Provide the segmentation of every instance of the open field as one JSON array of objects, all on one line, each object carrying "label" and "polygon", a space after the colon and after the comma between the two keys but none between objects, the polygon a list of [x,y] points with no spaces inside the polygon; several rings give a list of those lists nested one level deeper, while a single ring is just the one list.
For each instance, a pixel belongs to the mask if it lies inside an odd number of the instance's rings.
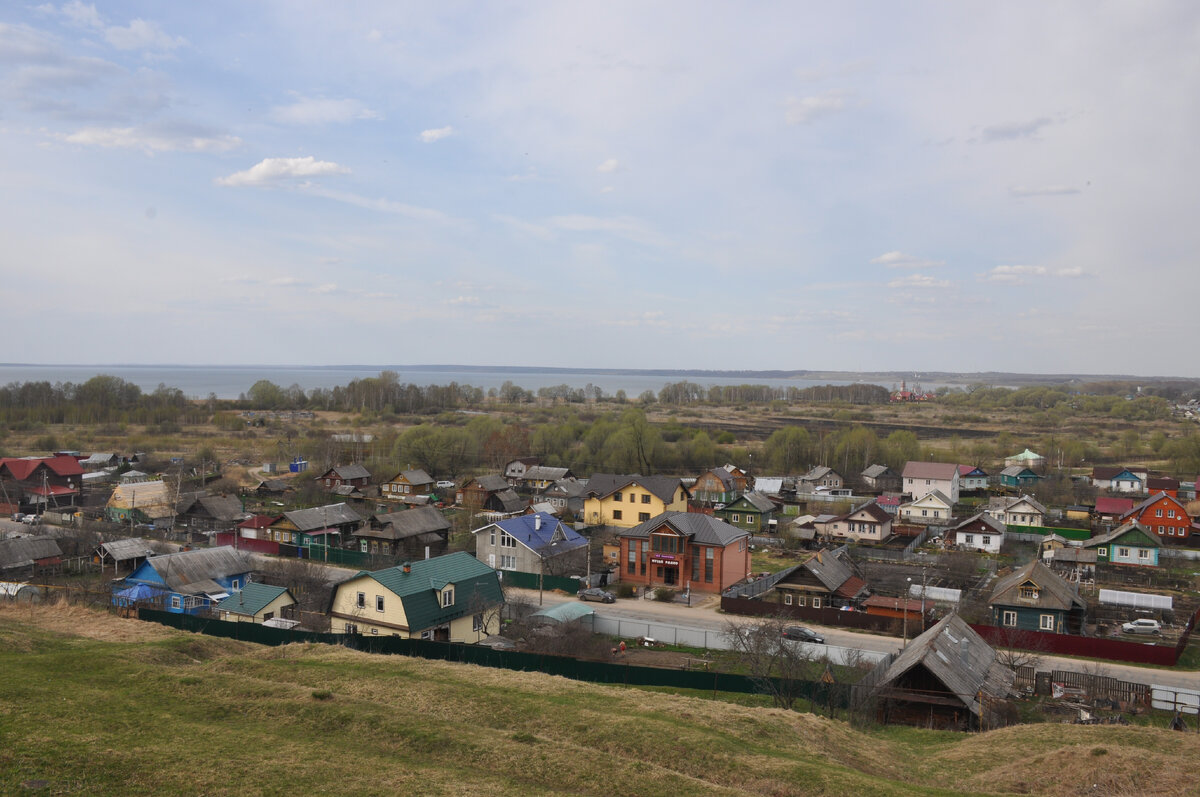
[{"label": "open field", "polygon": [[0,792],[67,794],[767,794],[1195,794],[1200,773],[1200,736],[1144,728],[1043,725],[968,735],[895,728],[858,731],[841,722],[809,715],[650,691],[591,685],[553,677],[410,659],[376,657],[339,648],[305,645],[264,648],[151,626],[76,607],[0,608]]}]

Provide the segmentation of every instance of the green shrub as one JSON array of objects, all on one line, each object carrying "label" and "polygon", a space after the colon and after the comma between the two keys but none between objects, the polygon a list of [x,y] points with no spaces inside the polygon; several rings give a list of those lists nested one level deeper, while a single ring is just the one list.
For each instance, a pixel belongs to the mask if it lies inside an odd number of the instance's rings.
[{"label": "green shrub", "polygon": [[672,602],[675,600],[676,590],[664,587],[654,589],[654,600],[661,602]]},{"label": "green shrub", "polygon": [[635,597],[635,587],[630,584],[622,583],[617,585],[615,589],[617,597],[622,598],[631,598]]},{"label": "green shrub", "polygon": [[316,690],[311,693],[313,698],[316,700],[323,700],[321,701],[332,699],[333,695],[331,691],[327,690]]}]

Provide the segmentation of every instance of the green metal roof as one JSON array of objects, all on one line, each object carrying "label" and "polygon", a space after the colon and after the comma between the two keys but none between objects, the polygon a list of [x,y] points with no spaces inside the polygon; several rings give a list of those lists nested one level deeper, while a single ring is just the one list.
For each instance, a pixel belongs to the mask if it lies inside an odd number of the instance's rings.
[{"label": "green metal roof", "polygon": [[560,623],[565,623],[578,620],[595,612],[592,608],[581,602],[567,602],[535,612],[531,617],[543,618]]},{"label": "green metal roof", "polygon": [[[451,554],[412,562],[409,573],[405,573],[402,565],[375,572],[362,571],[354,577],[369,575],[382,586],[401,598],[410,631],[418,631],[438,626],[471,613],[477,613],[504,602],[497,572],[465,551]],[[455,586],[454,603],[444,609],[440,604],[440,591],[449,583]]]},{"label": "green metal roof", "polygon": [[226,598],[217,606],[217,610],[252,616],[260,612],[281,595],[288,592],[287,587],[267,585],[251,582],[246,584],[241,591]]}]

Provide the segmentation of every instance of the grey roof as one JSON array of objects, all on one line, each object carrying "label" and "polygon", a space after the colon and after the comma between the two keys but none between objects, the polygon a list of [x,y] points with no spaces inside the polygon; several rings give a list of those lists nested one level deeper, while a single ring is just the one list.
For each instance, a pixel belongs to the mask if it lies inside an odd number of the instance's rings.
[{"label": "grey roof", "polygon": [[568,497],[578,497],[584,494],[586,490],[586,485],[578,480],[572,479],[558,479],[551,487],[547,488],[547,494],[551,491],[562,494]]},{"label": "grey roof", "polygon": [[331,494],[342,497],[362,497],[364,494],[358,486],[351,484],[346,484],[335,487],[330,490]]},{"label": "grey roof", "polygon": [[755,508],[761,512],[771,512],[775,510],[775,504],[768,498],[764,495],[755,491],[742,494],[741,499],[745,500]]},{"label": "grey roof", "polygon": [[[1073,608],[1077,607],[1086,609],[1087,604],[1074,587],[1036,559],[997,582],[988,605],[1023,606],[1069,611]],[[1018,588],[1026,581],[1031,581],[1039,587],[1037,600],[1018,598]]]},{"label": "grey roof", "polygon": [[36,560],[51,558],[61,556],[61,551],[56,540],[50,537],[23,537],[0,540],[0,569],[32,566]]},{"label": "grey roof", "polygon": [[676,512],[666,512],[619,534],[624,537],[649,537],[651,533],[664,525],[668,525],[679,533],[689,536],[694,544],[726,546],[740,538],[749,537],[749,533],[734,527],[716,518],[698,513]]},{"label": "grey roof", "polygon": [[102,544],[98,547],[109,557],[117,561],[122,561],[154,555],[149,541],[139,538],[126,538],[114,540]]},{"label": "grey roof", "polygon": [[934,496],[945,505],[952,508],[955,504],[943,493],[939,490],[935,489],[923,494],[919,497],[914,496],[914,500],[905,505],[907,505],[916,503],[930,496]]},{"label": "grey roof", "polygon": [[285,512],[284,516],[296,526],[302,532],[313,531],[334,526],[362,523],[362,518],[344,502],[320,507],[310,508]]},{"label": "grey roof", "polygon": [[186,585],[193,585],[199,582],[236,575],[248,572],[252,569],[246,559],[229,545],[215,548],[201,549],[151,557],[147,561],[167,586],[173,590],[178,591]]},{"label": "grey roof", "polygon": [[370,479],[370,474],[364,466],[358,463],[347,465],[337,466],[331,469],[340,479],[347,480],[366,478]]},{"label": "grey roof", "polygon": [[1051,549],[1049,558],[1053,561],[1062,562],[1075,562],[1083,564],[1095,564],[1097,561],[1097,551],[1092,549],[1086,549],[1068,546],[1056,549]]},{"label": "grey roof", "polygon": [[1143,525],[1135,521],[1130,521],[1104,534],[1095,536],[1084,543],[1084,547],[1092,548],[1111,543],[1124,536],[1131,531],[1139,531],[1151,542],[1148,544],[1138,543],[1136,547],[1161,547],[1158,539],[1155,534]]},{"label": "grey roof", "polygon": [[260,482],[256,488],[257,490],[273,492],[284,492],[294,488],[289,482],[281,479],[268,479]]},{"label": "grey roof", "polygon": [[422,469],[411,469],[409,470],[402,470],[394,476],[388,481],[395,482],[402,478],[410,485],[431,484],[435,481],[429,474]]},{"label": "grey roof", "polygon": [[1007,697],[1014,680],[1014,673],[999,661],[994,650],[956,614],[950,614],[911,642],[887,669],[879,685],[879,689],[885,689],[915,667],[921,665],[959,699],[977,717],[981,711],[979,696],[981,692],[993,699]]},{"label": "grey roof", "polygon": [[526,502],[511,488],[497,492],[494,497],[501,502],[502,511],[506,513],[512,513],[522,511],[526,506]]},{"label": "grey roof", "polygon": [[353,536],[393,540],[399,540],[435,532],[443,535],[451,529],[452,523],[436,507],[427,506],[373,516],[373,527],[357,531]]},{"label": "grey roof", "polygon": [[831,592],[835,591],[854,575],[850,566],[838,555],[830,551],[821,551],[800,566],[814,575],[821,584]]},{"label": "grey roof", "polygon": [[807,473],[799,478],[803,481],[815,481],[822,478],[831,473],[837,474],[830,468],[826,466],[815,466]]},{"label": "grey roof", "polygon": [[244,510],[240,500],[236,496],[199,494],[186,503],[181,500],[178,511],[182,514],[196,511],[196,505],[202,507],[205,513],[216,519],[224,521],[235,521],[243,519],[249,515]]},{"label": "grey roof", "polygon": [[229,594],[229,590],[212,579],[201,579],[201,580],[185,584],[176,588],[176,591],[182,594],[216,596]]},{"label": "grey roof", "polygon": [[1018,498],[1013,498],[1007,501],[1003,506],[1004,510],[1007,511],[1021,502],[1026,502],[1034,509],[1044,515],[1047,511],[1045,506],[1029,495],[1023,495]]},{"label": "grey roof", "polygon": [[876,464],[870,466],[863,471],[861,475],[865,478],[870,478],[875,479],[887,475],[889,472],[894,474],[888,466]]},{"label": "grey roof", "polygon": [[922,461],[908,461],[905,466],[903,472],[903,478],[924,479],[951,480],[958,474],[958,465],[951,463],[928,462]]},{"label": "grey roof", "polygon": [[509,484],[503,476],[494,474],[476,477],[473,481],[475,486],[487,492],[498,492],[510,488]]},{"label": "grey roof", "polygon": [[114,453],[95,453],[80,461],[80,465],[86,467],[102,467],[114,461],[119,462],[120,458],[118,454]]},{"label": "grey roof", "polygon": [[604,497],[635,483],[668,504],[673,501],[675,492],[682,484],[680,479],[676,477],[656,476],[645,477],[638,474],[623,475],[596,473],[588,481],[585,495],[589,496]]},{"label": "grey roof", "polygon": [[522,479],[529,480],[543,480],[556,481],[565,477],[570,470],[565,467],[554,467],[539,465],[527,468]]},{"label": "grey roof", "polygon": [[958,531],[976,522],[981,522],[994,529],[997,534],[1005,534],[1006,528],[1004,524],[988,515],[984,512],[980,512],[959,523],[950,529],[952,531]]},{"label": "grey roof", "polygon": [[1033,473],[1028,467],[1021,465],[1012,465],[1001,470],[1000,475],[1014,477],[1019,476],[1027,471]]}]

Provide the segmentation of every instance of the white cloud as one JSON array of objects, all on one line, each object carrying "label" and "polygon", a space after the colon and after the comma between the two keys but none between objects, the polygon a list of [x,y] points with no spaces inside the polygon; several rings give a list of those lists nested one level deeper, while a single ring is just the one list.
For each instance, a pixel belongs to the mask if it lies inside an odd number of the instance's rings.
[{"label": "white cloud", "polygon": [[452,305],[480,305],[480,298],[476,296],[458,296],[447,301]]},{"label": "white cloud", "polygon": [[348,173],[349,169],[332,162],[318,161],[311,156],[300,158],[267,158],[250,168],[216,180],[218,185],[234,187],[270,184],[290,179],[325,176]]},{"label": "white cloud", "polygon": [[1025,277],[1044,276],[1047,272],[1044,266],[1022,265],[999,265],[980,277],[983,281],[996,283],[1011,284],[1025,284]]},{"label": "white cloud", "polygon": [[620,165],[618,160],[614,158],[609,158],[596,167],[596,171],[602,173],[612,173],[617,171]]},{"label": "white cloud", "polygon": [[655,245],[666,245],[663,237],[649,228],[640,220],[629,217],[614,217],[610,218],[590,216],[581,214],[571,214],[562,216],[552,217],[546,221],[551,227],[574,232],[606,232],[639,243]]},{"label": "white cloud", "polygon": [[85,128],[60,138],[69,143],[108,148],[138,148],[150,152],[182,151],[189,152],[224,152],[238,147],[242,140],[236,136],[222,135],[197,135],[184,132],[131,127],[121,128]]},{"label": "white cloud", "polygon": [[529,222],[512,216],[501,214],[493,214],[493,218],[521,232],[543,240],[551,240],[554,236],[551,230],[544,226]]},{"label": "white cloud", "polygon": [[990,142],[1012,140],[1035,137],[1043,128],[1053,123],[1053,120],[1047,117],[1040,117],[1029,121],[1005,123],[985,127],[982,132],[983,141]]},{"label": "white cloud", "polygon": [[1058,185],[1047,185],[1049,186],[1034,187],[1016,186],[1009,189],[1011,195],[1019,197],[1050,196],[1072,195],[1081,193],[1080,189],[1068,186]]},{"label": "white cloud", "polygon": [[600,189],[600,193],[604,194],[611,193],[616,189],[612,186],[605,186]]},{"label": "white cloud", "polygon": [[107,42],[114,47],[121,50],[142,50],[165,51],[171,50],[187,43],[184,38],[170,36],[155,22],[135,18],[126,26],[112,26],[105,29],[104,35]]},{"label": "white cloud", "polygon": [[367,33],[365,37],[367,41],[374,43],[381,41],[383,39],[383,35],[378,29],[373,29]]},{"label": "white cloud", "polygon": [[453,135],[454,131],[450,125],[442,128],[424,130],[420,134],[421,141],[425,143],[432,143]]},{"label": "white cloud", "polygon": [[406,204],[382,198],[374,199],[347,192],[333,190],[314,185],[305,185],[304,189],[307,193],[366,209],[403,216],[418,220],[450,225],[460,223],[456,219],[440,211]]},{"label": "white cloud", "polygon": [[930,268],[944,265],[945,261],[941,261],[922,258],[896,251],[891,251],[872,259],[871,263],[891,268]]},{"label": "white cloud", "polygon": [[908,288],[948,288],[952,284],[947,280],[938,280],[928,275],[920,274],[911,274],[904,277],[896,279],[888,283],[888,287],[893,289]]},{"label": "white cloud", "polygon": [[1087,272],[1081,267],[1068,267],[1066,268],[1061,268],[1056,271],[1054,275],[1065,278],[1079,278],[1087,276]]},{"label": "white cloud", "polygon": [[787,100],[785,116],[787,123],[791,125],[806,124],[817,120],[823,117],[842,111],[846,105],[845,99],[838,92],[828,92],[822,95],[799,98],[792,97]]},{"label": "white cloud", "polygon": [[270,117],[277,122],[288,124],[313,125],[331,123],[341,123],[357,120],[367,120],[380,118],[378,114],[356,99],[336,99],[299,97],[296,103],[284,106],[277,106],[271,110]]},{"label": "white cloud", "polygon": [[337,292],[338,286],[333,283],[328,283],[317,286],[313,289],[313,293],[322,294],[329,294]]},{"label": "white cloud", "polygon": [[77,0],[72,0],[72,2],[66,3],[60,8],[60,13],[68,18],[72,23],[82,27],[89,27],[98,29],[103,27],[104,23],[93,4],[85,4]]}]

